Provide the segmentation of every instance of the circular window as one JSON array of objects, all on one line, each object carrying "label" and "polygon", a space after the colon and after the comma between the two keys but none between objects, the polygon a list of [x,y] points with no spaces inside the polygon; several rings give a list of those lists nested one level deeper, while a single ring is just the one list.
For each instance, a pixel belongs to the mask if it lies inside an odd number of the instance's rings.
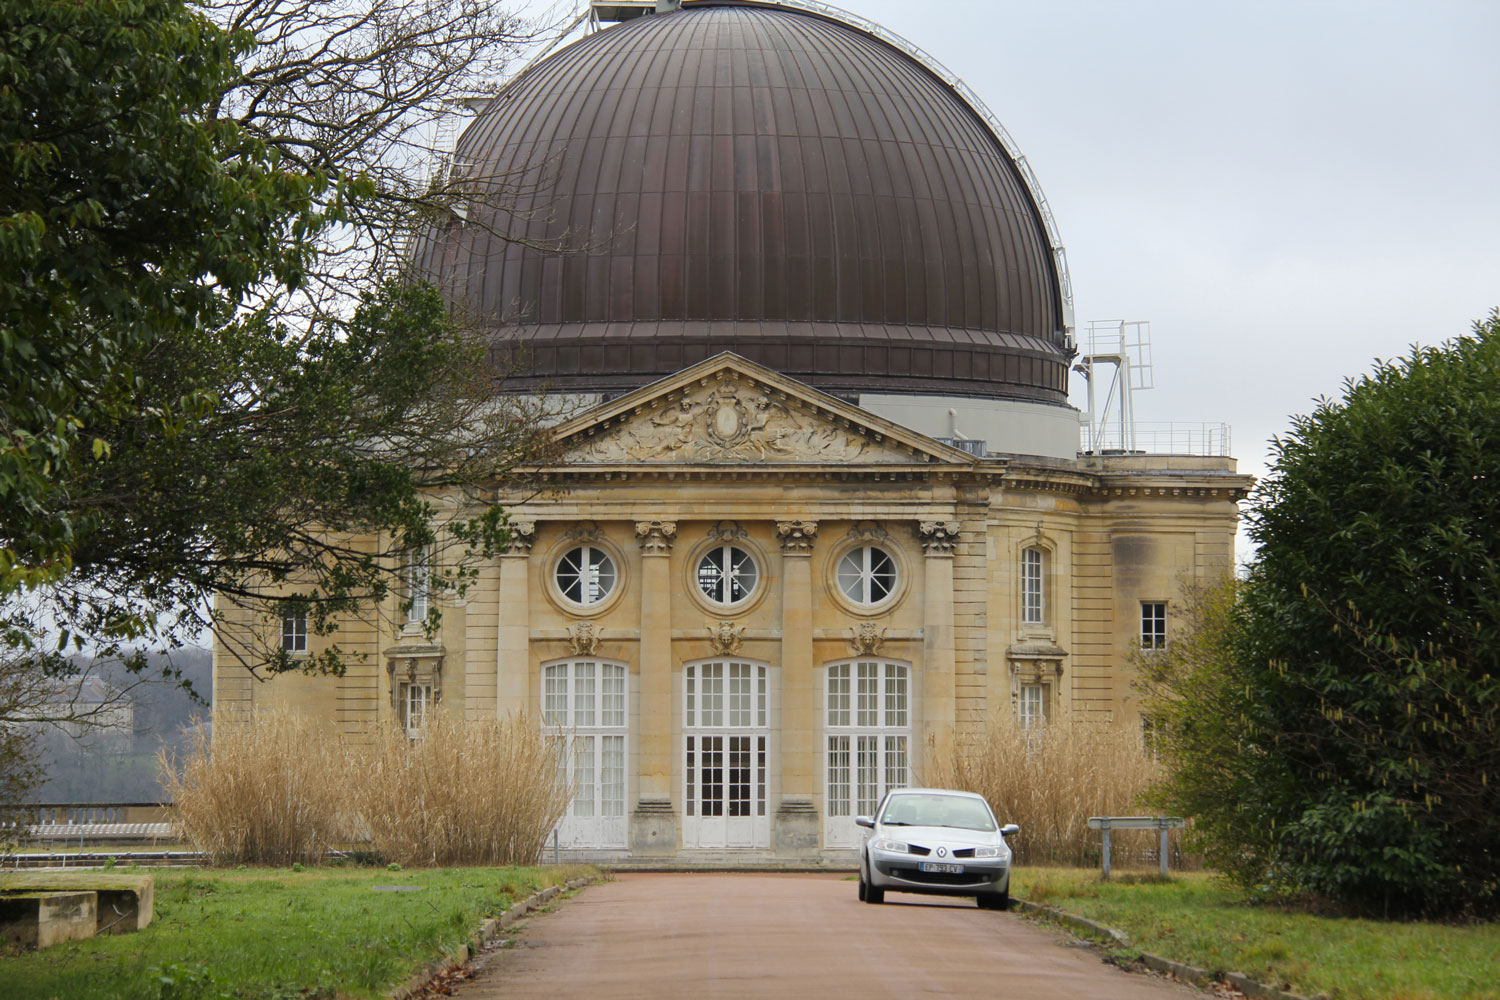
[{"label": "circular window", "polygon": [[582,545],[570,549],[561,556],[555,570],[555,581],[559,591],[567,600],[582,606],[596,605],[609,596],[616,584],[618,576],[614,561],[606,551],[594,545]]},{"label": "circular window", "polygon": [[749,598],[755,588],[758,578],[758,568],[752,555],[744,549],[730,544],[710,548],[700,559],[696,573],[697,586],[709,601],[722,605],[736,605]]},{"label": "circular window", "polygon": [[850,550],[839,560],[836,572],[837,586],[846,598],[858,605],[869,606],[881,603],[893,594],[897,586],[898,574],[896,562],[890,554],[876,546],[864,545]]}]

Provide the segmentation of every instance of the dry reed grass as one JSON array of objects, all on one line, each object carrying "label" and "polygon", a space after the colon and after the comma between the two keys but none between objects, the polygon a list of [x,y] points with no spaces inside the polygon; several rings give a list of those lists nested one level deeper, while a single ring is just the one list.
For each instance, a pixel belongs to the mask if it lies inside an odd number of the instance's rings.
[{"label": "dry reed grass", "polygon": [[383,732],[367,744],[350,747],[346,758],[351,807],[378,855],[407,866],[437,866],[463,864],[534,865],[546,837],[564,813],[570,793],[556,781],[563,739],[542,733],[535,719],[519,716],[501,720],[459,722],[437,714],[428,718],[421,740],[409,740],[399,728]]},{"label": "dry reed grass", "polygon": [[[1100,834],[1087,829],[1089,816],[1140,814],[1139,801],[1159,769],[1143,746],[1140,734],[1132,727],[1061,719],[1027,732],[1008,714],[993,721],[985,733],[960,736],[948,751],[929,748],[928,761],[919,778],[925,785],[969,790],[985,795],[1002,823],[1018,823],[1022,832],[1011,841],[1018,863],[1092,865],[1099,862]],[[1112,854],[1117,865],[1156,847],[1154,831],[1131,832],[1115,832]]]},{"label": "dry reed grass", "polygon": [[322,861],[329,847],[348,836],[343,801],[342,756],[336,743],[299,716],[284,710],[268,710],[241,717],[222,717],[214,722],[211,740],[207,726],[198,727],[180,768],[164,751],[158,759],[174,817],[185,838],[219,865],[248,864],[281,866]]}]

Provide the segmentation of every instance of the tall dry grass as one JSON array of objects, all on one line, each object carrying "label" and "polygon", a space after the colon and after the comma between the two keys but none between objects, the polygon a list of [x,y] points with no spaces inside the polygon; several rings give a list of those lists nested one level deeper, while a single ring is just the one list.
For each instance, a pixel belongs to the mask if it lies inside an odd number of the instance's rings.
[{"label": "tall dry grass", "polygon": [[[1011,840],[1019,863],[1091,865],[1099,863],[1100,833],[1088,830],[1087,821],[1090,816],[1143,814],[1139,799],[1158,773],[1135,728],[1062,719],[1027,732],[1007,713],[992,722],[985,733],[961,736],[948,748],[929,745],[926,764],[919,776],[924,785],[973,791],[985,795],[1002,823],[1018,823],[1022,833]],[[1121,832],[1113,833],[1115,863],[1156,848],[1155,832]]]},{"label": "tall dry grass", "polygon": [[215,720],[211,739],[207,727],[199,726],[181,764],[164,752],[159,759],[164,785],[173,803],[174,817],[185,838],[219,865],[248,864],[281,866],[322,861],[329,847],[346,839],[349,829],[344,808],[344,760],[337,743],[300,716],[283,710],[267,710],[248,715]]},{"label": "tall dry grass", "polygon": [[563,739],[542,733],[535,719],[519,716],[501,720],[463,722],[430,715],[421,740],[410,741],[399,728],[383,732],[367,744],[350,747],[347,756],[349,803],[376,853],[406,866],[463,864],[534,865],[545,839],[563,815],[570,793],[556,781]]},{"label": "tall dry grass", "polygon": [[162,755],[159,761],[176,820],[185,838],[219,865],[247,864],[279,866],[322,863],[330,849],[366,843],[376,854],[403,865],[534,864],[546,838],[566,809],[570,791],[557,782],[561,738],[542,734],[536,720],[519,717],[501,721],[451,721],[439,713],[429,717],[421,739],[412,741],[397,727],[362,742],[349,742],[291,712],[269,710],[242,717],[217,720],[211,737],[200,728],[181,762]]}]

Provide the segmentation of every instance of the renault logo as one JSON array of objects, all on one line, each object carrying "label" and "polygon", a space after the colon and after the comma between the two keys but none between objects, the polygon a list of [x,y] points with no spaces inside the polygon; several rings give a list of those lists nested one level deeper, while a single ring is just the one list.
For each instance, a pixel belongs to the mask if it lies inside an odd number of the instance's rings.
[{"label": "renault logo", "polygon": [[936,851],[937,856],[941,858],[947,856],[947,851],[945,847],[939,847]]}]

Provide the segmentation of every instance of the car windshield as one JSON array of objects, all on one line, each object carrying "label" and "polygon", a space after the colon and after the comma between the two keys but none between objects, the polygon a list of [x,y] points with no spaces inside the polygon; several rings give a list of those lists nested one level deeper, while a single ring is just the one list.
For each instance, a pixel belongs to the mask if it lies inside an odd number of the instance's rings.
[{"label": "car windshield", "polygon": [[993,832],[996,828],[992,814],[983,800],[952,795],[934,794],[904,794],[890,796],[881,820],[883,825],[949,827]]}]

